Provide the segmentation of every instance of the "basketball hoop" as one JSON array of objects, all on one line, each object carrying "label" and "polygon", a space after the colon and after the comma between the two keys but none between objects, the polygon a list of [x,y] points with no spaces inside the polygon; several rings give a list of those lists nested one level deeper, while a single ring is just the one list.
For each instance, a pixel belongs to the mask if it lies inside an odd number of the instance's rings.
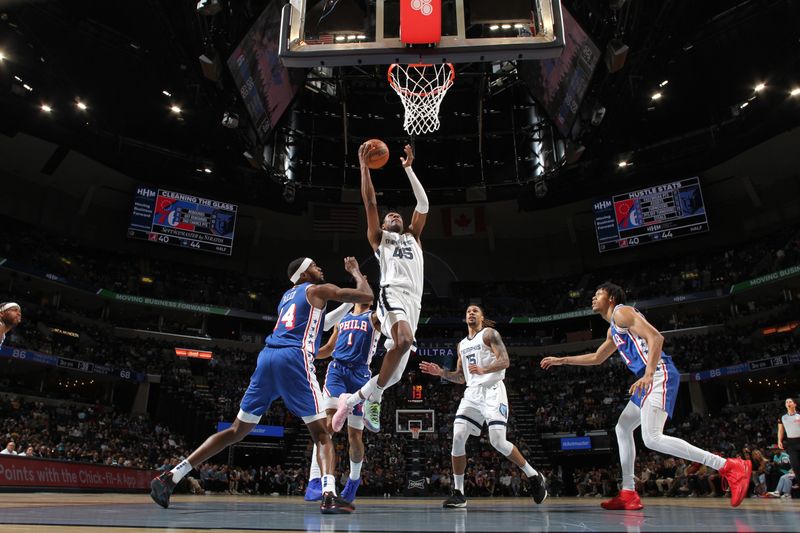
[{"label": "basketball hoop", "polygon": [[412,427],[410,428],[409,428],[413,439],[418,440],[421,432],[422,427]]},{"label": "basketball hoop", "polygon": [[408,135],[430,133],[439,129],[440,123],[438,115],[441,103],[448,90],[452,87],[455,76],[454,64],[448,63],[441,64],[391,64],[388,70],[388,79],[391,86],[401,99],[405,109],[404,122],[404,128]]}]

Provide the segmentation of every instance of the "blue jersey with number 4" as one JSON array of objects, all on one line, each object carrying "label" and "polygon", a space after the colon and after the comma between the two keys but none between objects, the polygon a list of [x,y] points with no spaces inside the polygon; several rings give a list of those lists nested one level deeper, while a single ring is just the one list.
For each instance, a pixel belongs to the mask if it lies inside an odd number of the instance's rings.
[{"label": "blue jersey with number 4", "polygon": [[278,307],[278,320],[272,334],[266,339],[266,345],[271,348],[299,348],[310,354],[316,354],[319,348],[324,320],[325,308],[320,309],[312,306],[309,302],[307,296],[307,289],[313,285],[309,283],[303,283],[292,288],[283,295]]},{"label": "blue jersey with number 4", "polygon": [[361,314],[356,315],[351,313],[346,314],[338,324],[338,335],[333,354],[334,360],[357,366],[369,366],[372,358],[376,351],[380,333],[374,327],[370,317],[373,311],[369,310]]}]

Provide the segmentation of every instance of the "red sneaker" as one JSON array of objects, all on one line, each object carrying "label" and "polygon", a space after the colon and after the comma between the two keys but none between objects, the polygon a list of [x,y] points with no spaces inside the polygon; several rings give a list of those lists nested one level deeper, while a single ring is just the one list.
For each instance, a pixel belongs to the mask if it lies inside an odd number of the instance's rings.
[{"label": "red sneaker", "polygon": [[726,460],[725,465],[719,471],[719,473],[729,485],[731,494],[731,505],[735,507],[739,506],[747,494],[751,478],[752,468],[752,463],[748,460],[731,458]]},{"label": "red sneaker", "polygon": [[644,507],[637,492],[634,490],[621,490],[617,496],[601,503],[601,507],[607,510],[640,510]]}]

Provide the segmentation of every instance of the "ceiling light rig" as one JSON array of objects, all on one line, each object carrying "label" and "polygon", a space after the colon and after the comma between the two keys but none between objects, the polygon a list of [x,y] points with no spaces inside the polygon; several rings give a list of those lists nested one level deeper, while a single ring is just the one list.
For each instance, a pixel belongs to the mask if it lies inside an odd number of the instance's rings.
[{"label": "ceiling light rig", "polygon": [[40,108],[42,112],[48,113],[48,114],[52,112],[52,107],[46,104],[41,104]]},{"label": "ceiling light rig", "polygon": [[180,115],[182,112],[182,108],[177,105],[174,104],[170,106],[170,110],[173,114],[178,115]]},{"label": "ceiling light rig", "polygon": [[762,82],[760,83],[759,83],[754,87],[754,91],[755,93],[759,93],[766,89],[766,84]]}]

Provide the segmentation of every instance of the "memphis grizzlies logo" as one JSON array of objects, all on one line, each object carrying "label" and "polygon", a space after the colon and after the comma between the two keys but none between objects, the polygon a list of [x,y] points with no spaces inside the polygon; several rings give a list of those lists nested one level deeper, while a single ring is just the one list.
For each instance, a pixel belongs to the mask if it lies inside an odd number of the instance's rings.
[{"label": "memphis grizzlies logo", "polygon": [[504,404],[500,404],[498,409],[500,413],[504,418],[508,418],[508,407]]}]

